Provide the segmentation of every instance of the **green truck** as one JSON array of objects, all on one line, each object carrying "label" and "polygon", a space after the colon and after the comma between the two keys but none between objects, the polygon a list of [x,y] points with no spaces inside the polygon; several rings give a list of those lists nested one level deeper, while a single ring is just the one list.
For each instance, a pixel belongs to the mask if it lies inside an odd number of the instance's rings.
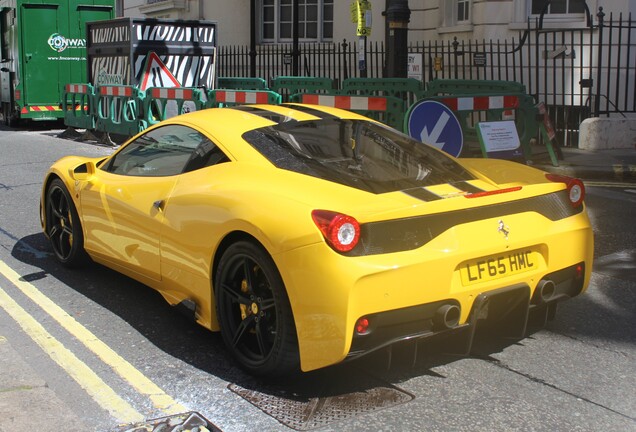
[{"label": "green truck", "polygon": [[62,102],[66,83],[87,83],[86,22],[115,18],[115,0],[0,0],[0,103],[5,124],[13,126],[21,119],[44,120],[63,119]]}]

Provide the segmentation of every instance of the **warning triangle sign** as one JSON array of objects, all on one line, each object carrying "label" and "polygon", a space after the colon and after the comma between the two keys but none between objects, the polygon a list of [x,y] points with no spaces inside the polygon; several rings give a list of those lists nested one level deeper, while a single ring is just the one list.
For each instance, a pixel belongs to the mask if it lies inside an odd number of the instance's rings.
[{"label": "warning triangle sign", "polygon": [[145,90],[150,87],[182,87],[178,81],[162,61],[156,53],[151,51],[148,54],[143,72],[141,77],[140,90],[146,91]]}]

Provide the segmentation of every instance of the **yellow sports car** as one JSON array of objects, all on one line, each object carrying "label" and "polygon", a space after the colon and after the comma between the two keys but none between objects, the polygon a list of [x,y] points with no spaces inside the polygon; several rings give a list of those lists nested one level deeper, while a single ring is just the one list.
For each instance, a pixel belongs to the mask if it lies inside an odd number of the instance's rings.
[{"label": "yellow sports car", "polygon": [[53,164],[43,183],[41,223],[59,262],[71,267],[91,259],[153,287],[171,304],[187,311],[201,326],[220,332],[228,349],[243,368],[256,375],[273,375],[317,369],[406,341],[420,341],[432,336],[469,353],[476,327],[501,328],[522,338],[530,315],[542,320],[554,317],[557,302],[580,294],[588,285],[592,266],[593,234],[583,201],[585,188],[579,180],[553,175],[513,162],[489,159],[456,159],[384,125],[351,112],[312,105],[288,104],[209,109],[174,117],[143,131],[106,158],[66,157]]}]

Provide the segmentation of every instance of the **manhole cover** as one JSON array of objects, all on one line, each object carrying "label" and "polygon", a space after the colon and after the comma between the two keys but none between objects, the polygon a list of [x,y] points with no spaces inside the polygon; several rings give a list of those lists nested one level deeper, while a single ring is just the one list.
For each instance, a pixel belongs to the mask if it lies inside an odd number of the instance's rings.
[{"label": "manhole cover", "polygon": [[146,422],[131,425],[121,426],[112,432],[180,432],[184,431],[195,432],[222,432],[220,429],[211,423],[200,414],[195,412],[190,412],[181,414],[146,421]]},{"label": "manhole cover", "polygon": [[336,384],[330,389],[315,389],[316,393],[320,392],[322,395],[311,396],[311,389],[305,389],[300,393],[288,388],[259,385],[258,390],[245,388],[237,384],[228,384],[229,389],[281,423],[295,430],[304,431],[324,426],[334,422],[345,420],[359,415],[409,402],[414,398],[411,394],[395,387],[372,378],[368,376],[363,383],[356,379],[356,390],[341,392],[343,386]]}]

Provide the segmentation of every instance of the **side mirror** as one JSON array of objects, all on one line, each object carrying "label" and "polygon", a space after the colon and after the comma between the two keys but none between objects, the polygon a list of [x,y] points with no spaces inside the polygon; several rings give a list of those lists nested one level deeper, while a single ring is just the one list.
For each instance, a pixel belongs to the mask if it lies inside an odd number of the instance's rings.
[{"label": "side mirror", "polygon": [[76,181],[86,181],[90,179],[94,175],[95,171],[95,166],[94,162],[89,161],[74,168],[69,170],[69,174],[72,179]]}]

